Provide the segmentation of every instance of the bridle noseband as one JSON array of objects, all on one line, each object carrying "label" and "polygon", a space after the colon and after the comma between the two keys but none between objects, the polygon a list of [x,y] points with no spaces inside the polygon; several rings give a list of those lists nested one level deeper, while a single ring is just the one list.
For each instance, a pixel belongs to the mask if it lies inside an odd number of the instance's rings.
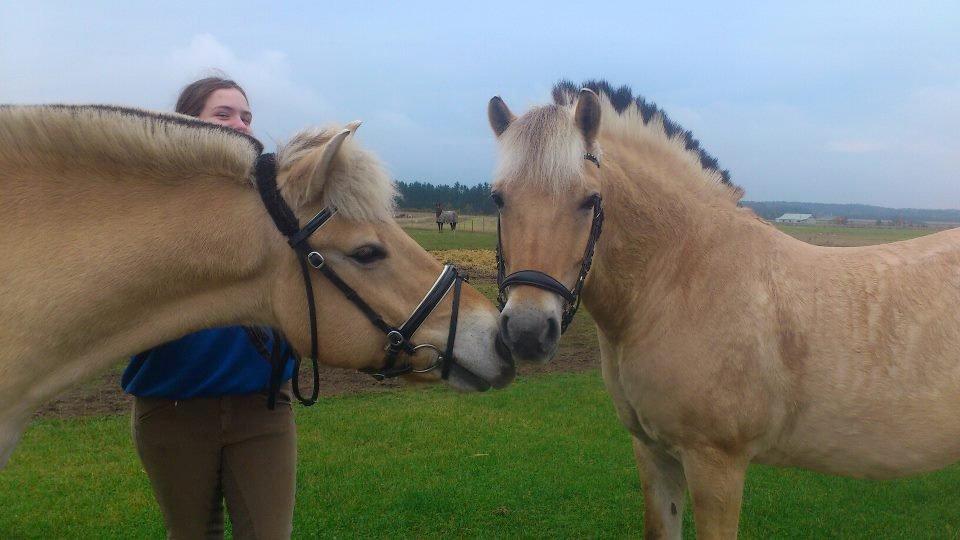
[{"label": "bridle noseband", "polygon": [[[565,300],[561,323],[561,334],[565,332],[579,307],[581,291],[592,264],[595,247],[602,231],[604,216],[601,196],[597,193],[593,198],[593,216],[588,240],[577,280],[573,288],[569,289],[554,277],[537,270],[522,270],[506,275],[501,232],[500,215],[498,211],[498,240],[496,254],[498,277],[498,307],[502,311],[507,301],[507,288],[513,285],[527,285],[553,292]],[[583,158],[594,163],[599,168],[601,163],[595,154],[585,153]]]},{"label": "bridle noseband", "polygon": [[[262,154],[256,162],[256,185],[262,201],[279,231],[288,239],[288,243],[296,253],[305,284],[311,334],[311,356],[314,384],[310,398],[305,399],[300,392],[297,375],[301,359],[294,354],[295,370],[292,383],[294,395],[305,405],[315,404],[319,394],[318,343],[315,298],[309,272],[311,268],[321,273],[334,285],[362,312],[371,323],[386,335],[385,361],[383,368],[362,370],[381,380],[411,373],[424,373],[440,368],[442,378],[446,379],[454,362],[453,353],[462,283],[467,279],[455,266],[447,264],[434,284],[407,320],[399,328],[391,326],[351,287],[327,264],[323,255],[309,246],[308,239],[338,212],[334,207],[323,208],[302,229],[297,218],[280,194],[276,182],[276,159],[274,154]],[[451,289],[454,293],[446,350],[442,351],[430,344],[415,345],[410,339]],[[286,360],[281,353],[279,336],[274,341],[271,357],[272,369],[268,407],[273,408]],[[434,349],[438,355],[433,364],[421,369],[415,369],[412,364],[397,365],[397,359],[402,352],[411,355],[424,348]]]}]

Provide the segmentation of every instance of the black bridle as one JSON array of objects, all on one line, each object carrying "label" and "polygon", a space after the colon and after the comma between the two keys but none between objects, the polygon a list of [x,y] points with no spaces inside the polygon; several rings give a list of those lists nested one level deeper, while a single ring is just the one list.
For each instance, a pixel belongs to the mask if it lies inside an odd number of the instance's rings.
[{"label": "black bridle", "polygon": [[[602,231],[604,216],[601,196],[597,193],[593,198],[593,216],[588,240],[577,280],[573,288],[569,289],[554,277],[537,270],[522,270],[506,275],[501,232],[500,215],[498,211],[498,240],[496,252],[497,268],[498,273],[497,278],[499,290],[498,297],[498,307],[502,311],[507,301],[507,288],[513,285],[527,285],[553,292],[564,299],[564,307],[561,324],[561,333],[565,332],[579,307],[581,291],[592,264],[595,247]],[[600,167],[599,157],[591,153],[587,153],[582,157]]]},{"label": "black bridle", "polygon": [[[446,264],[437,280],[407,320],[398,327],[391,326],[352,288],[327,264],[323,256],[309,246],[308,238],[337,213],[336,208],[326,207],[301,228],[298,219],[280,194],[276,182],[276,160],[274,154],[262,154],[256,162],[256,183],[261,199],[279,231],[288,239],[288,243],[296,253],[305,285],[311,335],[311,357],[314,384],[310,398],[304,398],[299,390],[298,377],[300,358],[294,354],[295,370],[292,384],[295,397],[306,406],[316,403],[319,394],[318,343],[315,299],[309,269],[317,270],[342,292],[366,317],[371,323],[386,335],[385,362],[383,368],[362,370],[381,380],[411,373],[425,373],[439,368],[443,379],[447,378],[454,360],[453,353],[462,283],[466,278],[454,265]],[[430,344],[415,345],[410,339],[451,289],[453,289],[452,311],[446,348],[442,351]],[[273,409],[287,358],[281,351],[282,335],[274,338],[270,358],[272,369],[268,407]],[[416,370],[411,363],[397,365],[397,359],[402,352],[411,355],[424,348],[434,349],[438,355],[432,365]],[[253,340],[262,355],[266,349],[264,345]],[[253,336],[255,332],[247,332]]]}]

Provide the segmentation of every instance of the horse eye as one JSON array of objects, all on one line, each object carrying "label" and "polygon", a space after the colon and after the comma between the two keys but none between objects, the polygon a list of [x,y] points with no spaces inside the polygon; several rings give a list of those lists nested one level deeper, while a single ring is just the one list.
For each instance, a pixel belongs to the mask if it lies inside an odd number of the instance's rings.
[{"label": "horse eye", "polygon": [[387,252],[380,246],[371,244],[367,244],[360,247],[353,251],[349,256],[356,261],[362,264],[370,264],[387,257]]},{"label": "horse eye", "polygon": [[598,194],[592,194],[583,200],[579,208],[581,210],[588,210],[593,209],[596,204],[598,198]]},{"label": "horse eye", "polygon": [[504,201],[501,195],[497,192],[493,192],[491,195],[491,198],[496,206],[500,209],[502,209],[504,205]]}]

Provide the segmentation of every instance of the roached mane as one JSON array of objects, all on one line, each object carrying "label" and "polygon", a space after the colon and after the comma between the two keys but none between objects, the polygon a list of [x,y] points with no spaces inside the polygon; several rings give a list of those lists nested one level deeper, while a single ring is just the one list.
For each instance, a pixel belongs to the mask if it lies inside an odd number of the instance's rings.
[{"label": "roached mane", "polygon": [[561,80],[553,87],[552,94],[555,105],[568,106],[574,103],[581,88],[587,88],[607,98],[617,113],[621,114],[631,106],[635,106],[645,126],[651,127],[655,124],[662,125],[662,129],[668,139],[679,139],[687,151],[695,153],[703,169],[718,176],[719,182],[740,193],[740,188],[731,182],[729,171],[720,168],[718,160],[701,148],[699,141],[693,137],[692,133],[670,119],[663,110],[658,108],[656,104],[647,101],[641,96],[634,96],[630,87],[625,85],[615,88],[605,80],[587,80],[579,86],[568,80]]}]

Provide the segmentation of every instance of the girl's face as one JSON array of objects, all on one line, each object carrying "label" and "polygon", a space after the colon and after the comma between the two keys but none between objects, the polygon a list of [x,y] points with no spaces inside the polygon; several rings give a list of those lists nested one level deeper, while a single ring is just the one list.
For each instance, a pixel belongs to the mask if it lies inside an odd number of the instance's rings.
[{"label": "girl's face", "polygon": [[245,134],[252,135],[251,127],[252,115],[247,100],[239,90],[232,88],[218,89],[209,95],[198,118],[205,121],[229,127]]}]

